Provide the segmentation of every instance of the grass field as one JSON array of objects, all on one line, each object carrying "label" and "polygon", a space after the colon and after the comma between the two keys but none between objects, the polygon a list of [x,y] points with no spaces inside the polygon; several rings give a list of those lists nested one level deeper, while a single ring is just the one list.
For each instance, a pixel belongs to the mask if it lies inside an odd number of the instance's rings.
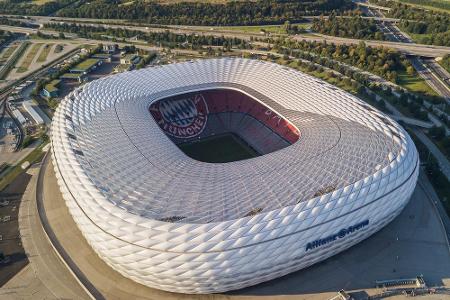
[{"label": "grass field", "polygon": [[22,164],[27,161],[31,164],[30,165],[41,160],[45,154],[42,150],[46,143],[41,143],[41,144],[16,165],[14,166],[9,166],[4,170],[3,171],[2,176],[0,176],[0,192],[19,175],[24,171],[21,167]]},{"label": "grass field", "polygon": [[16,49],[17,49],[18,45],[13,45],[9,47],[3,52],[3,54],[0,59],[0,63],[3,63],[9,59],[9,58]]},{"label": "grass field", "polygon": [[181,150],[188,156],[194,159],[205,162],[214,163],[222,163],[247,159],[260,155],[248,146],[238,137],[231,133],[227,134],[206,138],[199,141],[186,143],[178,145]]},{"label": "grass field", "polygon": [[36,55],[43,44],[41,43],[37,43],[33,45],[27,53],[22,63],[17,70],[17,73],[23,73],[27,71],[33,60]]},{"label": "grass field", "polygon": [[[172,4],[184,2],[206,3],[219,4],[224,4],[228,2],[237,1],[235,2],[243,1],[245,0],[157,0],[154,2],[157,2],[161,4]],[[124,1],[124,4],[128,4],[128,6],[130,2],[135,2],[133,1]],[[154,0],[149,0],[152,1]]]},{"label": "grass field", "polygon": [[37,59],[37,62],[45,62],[47,59],[48,54],[49,54],[51,49],[54,44],[46,44],[40,53]]},{"label": "grass field", "polygon": [[50,2],[55,1],[53,0],[32,0],[32,3],[38,5],[42,5],[47,3]]},{"label": "grass field", "polygon": [[412,76],[407,74],[406,72],[398,72],[398,80],[399,78],[398,84],[403,87],[409,90],[414,92],[423,93],[429,95],[440,96],[424,81],[426,80],[422,79],[418,74]]},{"label": "grass field", "polygon": [[[417,34],[408,32],[409,37],[416,43],[420,44],[424,44],[429,43],[430,39],[431,39],[433,34]],[[401,29],[407,32],[404,28]]]},{"label": "grass field", "polygon": [[30,44],[29,42],[23,42],[16,51],[14,51],[10,58],[6,61],[5,60],[3,68],[1,68],[0,73],[0,80],[2,80],[6,79],[11,70],[14,68],[17,62],[23,55],[26,51],[28,48]]}]

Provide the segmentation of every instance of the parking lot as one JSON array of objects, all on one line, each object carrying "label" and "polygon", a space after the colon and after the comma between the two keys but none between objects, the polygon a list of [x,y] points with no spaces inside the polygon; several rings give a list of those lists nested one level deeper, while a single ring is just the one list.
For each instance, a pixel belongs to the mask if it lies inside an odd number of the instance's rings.
[{"label": "parking lot", "polygon": [[23,248],[19,231],[18,214],[20,202],[23,194],[31,177],[28,173],[23,173],[16,178],[7,188],[0,193],[0,252],[6,256],[6,260],[2,263],[0,260],[0,286],[4,284],[25,266],[29,262]]},{"label": "parking lot", "polygon": [[0,122],[0,165],[6,162],[8,154],[14,151],[16,144],[16,140],[15,135],[18,131],[18,130],[13,120],[9,116],[5,114],[4,118]]}]

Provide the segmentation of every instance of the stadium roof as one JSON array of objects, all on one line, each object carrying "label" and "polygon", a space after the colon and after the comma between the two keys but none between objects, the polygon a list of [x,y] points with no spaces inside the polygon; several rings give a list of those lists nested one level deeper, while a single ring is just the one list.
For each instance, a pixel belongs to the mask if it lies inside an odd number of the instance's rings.
[{"label": "stadium roof", "polygon": [[[63,179],[71,182],[72,190],[93,207],[100,208],[122,218],[139,218],[187,223],[207,223],[239,219],[256,210],[265,218],[274,209],[281,213],[286,206],[293,208],[306,200],[336,198],[343,194],[370,184],[375,179],[390,170],[390,166],[405,155],[406,136],[397,124],[355,97],[320,80],[292,69],[275,64],[254,60],[224,58],[189,62],[150,68],[109,77],[89,83],[69,96],[59,107],[55,115],[52,136],[54,152],[59,168],[67,168],[61,173],[70,174]],[[167,97],[188,92],[217,88],[226,88],[238,90],[260,101],[292,122],[300,130],[300,140],[283,149],[251,159],[220,164],[203,163],[189,158],[163,133],[149,113],[148,108],[154,102]]]}]

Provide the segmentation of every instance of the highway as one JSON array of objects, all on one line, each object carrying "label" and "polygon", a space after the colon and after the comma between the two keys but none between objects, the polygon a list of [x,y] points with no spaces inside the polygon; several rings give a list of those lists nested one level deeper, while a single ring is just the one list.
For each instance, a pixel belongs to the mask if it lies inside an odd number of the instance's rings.
[{"label": "highway", "polygon": [[327,36],[327,35],[316,34],[314,35],[297,35],[293,37],[297,40],[317,41],[320,42],[324,41],[337,44],[359,44],[362,40],[367,46],[377,47],[381,46],[398,50],[398,51],[408,55],[414,55],[428,57],[438,57],[443,56],[450,53],[450,47],[438,46],[427,45],[411,43],[407,44],[400,42],[383,41],[363,40],[347,38]]},{"label": "highway", "polygon": [[[422,59],[418,57],[413,57],[409,60],[418,73],[436,93],[443,97],[447,100],[447,103],[450,103],[450,89],[447,83],[442,80],[439,73],[435,71],[439,68],[435,66],[440,66],[432,59]],[[392,36],[398,41],[405,43],[413,43],[410,37],[401,31],[400,32],[399,28],[391,23],[387,23],[386,27],[392,32]]]},{"label": "highway", "polygon": [[410,59],[412,64],[420,76],[426,81],[429,86],[441,96],[445,98],[448,104],[450,104],[450,89],[448,85],[441,79],[439,75],[434,72],[435,68],[433,68],[434,63],[431,63],[430,60],[425,60],[415,57]]},{"label": "highway", "polygon": [[[447,101],[447,103],[450,103],[450,88],[444,80],[449,80],[449,74],[436,63],[434,59],[422,59],[416,56],[408,58],[418,73],[426,82],[429,86]],[[437,160],[440,168],[443,173],[450,182],[450,162],[434,143],[419,129],[413,129],[413,131],[422,143],[424,144]],[[398,27],[391,23],[386,23],[381,26],[390,33],[389,37],[394,40],[404,43],[405,45],[413,43],[410,37],[401,31],[400,31]],[[375,12],[371,9],[369,9],[374,15],[383,16],[383,14],[379,11]]]},{"label": "highway", "polygon": [[[84,19],[71,19],[73,23],[81,23],[86,25],[110,28],[116,28],[134,30],[144,32],[159,32],[167,30],[179,34],[196,34],[231,37],[236,37],[248,40],[252,38],[260,38],[265,36],[261,33],[251,33],[243,31],[222,29],[224,28],[185,26],[168,26],[160,27],[137,26],[118,24],[88,23],[90,22]],[[439,57],[450,53],[450,47],[419,44],[387,41],[374,41],[364,40],[367,45],[375,47],[382,46],[395,49],[405,54],[422,56],[427,57]],[[363,40],[355,39],[338,37],[316,34],[296,34],[293,38],[297,40],[315,41],[320,42],[326,41],[331,43],[340,44],[358,44]],[[14,27],[1,24],[0,29],[25,33],[36,33],[37,29],[21,27]],[[41,24],[52,22],[54,18],[46,17],[36,17],[37,21]],[[41,30],[42,33],[57,34],[52,30]]]},{"label": "highway", "polygon": [[[450,105],[450,89],[448,85],[442,78],[447,79],[450,77],[446,73],[433,59],[422,59],[418,57],[411,57],[409,60],[418,73],[434,91],[446,99],[446,100]],[[377,25],[391,41],[398,42],[408,45],[414,44],[413,43],[412,39],[406,34],[400,30],[397,26],[390,22],[382,22]],[[378,10],[368,9],[368,13],[375,16],[381,17],[385,16]],[[427,55],[418,55],[422,57]]]}]

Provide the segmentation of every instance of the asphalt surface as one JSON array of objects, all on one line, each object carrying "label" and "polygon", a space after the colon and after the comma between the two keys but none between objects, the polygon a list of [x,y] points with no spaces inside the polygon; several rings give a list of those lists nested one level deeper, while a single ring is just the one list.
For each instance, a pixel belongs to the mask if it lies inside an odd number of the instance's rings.
[{"label": "asphalt surface", "polygon": [[[1,237],[0,244],[0,252],[9,257],[9,263],[0,263],[0,287],[14,276],[18,272],[27,265],[28,261],[20,238],[18,216],[19,208],[23,194],[27,185],[31,178],[30,174],[24,173],[16,178],[13,182],[2,191],[0,193],[0,233]],[[10,220],[3,223],[3,218],[9,216]]]},{"label": "asphalt surface", "polygon": [[448,104],[450,104],[450,89],[449,85],[450,81],[450,74],[443,68],[433,59],[421,59],[422,62],[431,78],[430,79],[439,91],[439,94],[446,98]]},{"label": "asphalt surface", "polygon": [[431,203],[433,203],[435,208],[440,216],[441,220],[446,232],[447,238],[447,244],[450,240],[450,217],[447,213],[443,205],[433,187],[427,176],[425,175],[424,170],[420,171],[418,185],[423,189],[424,193]]},{"label": "asphalt surface", "polygon": [[440,78],[438,74],[434,73],[434,71],[436,68],[433,63],[430,62],[430,60],[425,60],[415,57],[410,59],[412,64],[420,76],[426,81],[429,86],[441,96],[445,98],[450,105],[450,89],[448,85]]}]

